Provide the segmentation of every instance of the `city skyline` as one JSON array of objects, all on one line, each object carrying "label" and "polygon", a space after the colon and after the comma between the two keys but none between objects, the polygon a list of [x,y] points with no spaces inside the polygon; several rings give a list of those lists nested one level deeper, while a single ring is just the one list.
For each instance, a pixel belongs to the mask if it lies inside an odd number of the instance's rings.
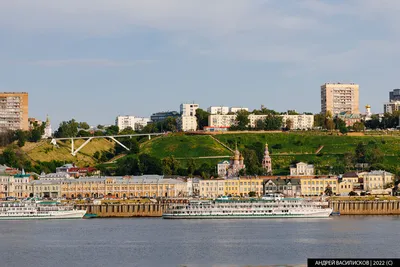
[{"label": "city skyline", "polygon": [[301,1],[289,4],[281,1],[221,1],[205,8],[204,1],[135,1],[97,4],[93,1],[59,1],[56,8],[51,1],[42,0],[34,4],[17,1],[0,3],[0,36],[2,40],[0,56],[0,70],[4,76],[0,80],[0,91],[21,91],[29,93],[29,116],[44,120],[48,113],[54,129],[61,121],[73,118],[93,125],[113,123],[116,116],[125,114],[146,117],[155,112],[167,110],[178,110],[181,103],[194,101],[206,110],[208,106],[244,106],[252,110],[261,106],[280,111],[291,109],[316,113],[320,112],[320,85],[327,82],[353,82],[360,85],[360,112],[366,104],[371,105],[373,114],[382,112],[390,90],[398,88],[396,59],[400,57],[396,47],[399,36],[396,13],[400,8],[400,3],[389,1],[381,5],[374,1]]}]

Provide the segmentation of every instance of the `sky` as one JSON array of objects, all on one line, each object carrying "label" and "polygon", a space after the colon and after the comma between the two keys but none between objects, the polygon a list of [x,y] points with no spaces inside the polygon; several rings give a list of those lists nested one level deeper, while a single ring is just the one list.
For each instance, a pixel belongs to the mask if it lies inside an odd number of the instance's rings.
[{"label": "sky", "polygon": [[113,124],[117,115],[130,115],[148,117],[155,112],[179,109],[180,103],[195,102],[205,109],[209,106],[239,106],[259,109],[261,105],[279,111],[294,109],[300,112],[320,112],[320,86],[326,82],[352,82],[360,84],[360,107],[370,104],[374,113],[382,112],[390,90],[400,87],[399,81],[400,1],[388,0],[189,0],[14,0],[0,2],[0,91],[24,91],[29,93],[29,116],[44,120],[48,113],[54,128],[62,121],[74,118],[92,125]]}]

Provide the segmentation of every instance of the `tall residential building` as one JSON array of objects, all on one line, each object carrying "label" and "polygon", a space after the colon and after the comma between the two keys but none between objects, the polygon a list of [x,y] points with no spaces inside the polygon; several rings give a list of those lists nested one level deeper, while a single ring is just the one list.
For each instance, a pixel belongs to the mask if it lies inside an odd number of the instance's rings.
[{"label": "tall residential building", "polygon": [[198,123],[197,125],[196,110],[200,107],[198,106],[200,105],[192,103],[194,104],[181,104],[180,108],[180,112],[181,116],[177,119],[178,129],[181,131],[196,131],[197,129]]},{"label": "tall residential building", "polygon": [[238,107],[231,107],[229,111],[229,112],[233,113],[237,113],[239,111],[243,111],[241,110],[245,111],[248,111],[248,108]]},{"label": "tall residential building", "polygon": [[348,84],[336,83],[326,83],[321,86],[321,113],[324,114],[330,112],[334,115],[343,112],[348,112],[352,114],[359,114],[359,85],[352,83]]},{"label": "tall residential building", "polygon": [[141,118],[133,116],[118,116],[116,119],[116,126],[118,126],[120,131],[125,129],[129,127],[131,127],[133,130],[138,131],[144,128],[150,121],[150,119],[148,118]]},{"label": "tall residential building", "polygon": [[211,106],[206,110],[211,114],[219,114],[224,115],[229,113],[229,107],[221,106]]},{"label": "tall residential building", "polygon": [[390,102],[395,101],[400,101],[400,89],[394,89],[393,91],[389,92],[389,100]]},{"label": "tall residential building", "polygon": [[392,114],[393,112],[398,111],[400,110],[400,101],[392,101],[390,102],[384,103],[384,113],[388,113]]},{"label": "tall residential building", "polygon": [[0,92],[0,133],[8,130],[29,130],[28,113],[28,93],[24,92]]}]

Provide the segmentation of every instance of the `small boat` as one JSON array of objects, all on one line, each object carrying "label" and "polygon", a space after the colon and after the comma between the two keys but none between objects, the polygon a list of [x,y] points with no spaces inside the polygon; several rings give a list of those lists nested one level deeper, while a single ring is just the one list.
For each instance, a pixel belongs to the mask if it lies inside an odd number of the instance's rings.
[{"label": "small boat", "polygon": [[340,212],[338,211],[334,212],[333,213],[332,211],[331,216],[340,216]]}]

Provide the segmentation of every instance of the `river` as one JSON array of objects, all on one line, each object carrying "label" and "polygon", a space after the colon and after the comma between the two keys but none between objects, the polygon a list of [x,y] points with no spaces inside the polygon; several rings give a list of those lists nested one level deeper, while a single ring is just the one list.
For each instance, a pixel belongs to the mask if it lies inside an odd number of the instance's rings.
[{"label": "river", "polygon": [[32,221],[0,221],[0,266],[18,267],[33,266],[56,266],[60,267],[81,266],[126,266],[207,267],[211,266],[220,267],[283,265],[301,265],[306,263],[308,257],[343,258],[381,257],[391,258],[400,257],[400,250],[398,249],[400,216],[342,216],[325,219],[270,219],[248,220],[166,220],[159,218],[99,219]]}]

